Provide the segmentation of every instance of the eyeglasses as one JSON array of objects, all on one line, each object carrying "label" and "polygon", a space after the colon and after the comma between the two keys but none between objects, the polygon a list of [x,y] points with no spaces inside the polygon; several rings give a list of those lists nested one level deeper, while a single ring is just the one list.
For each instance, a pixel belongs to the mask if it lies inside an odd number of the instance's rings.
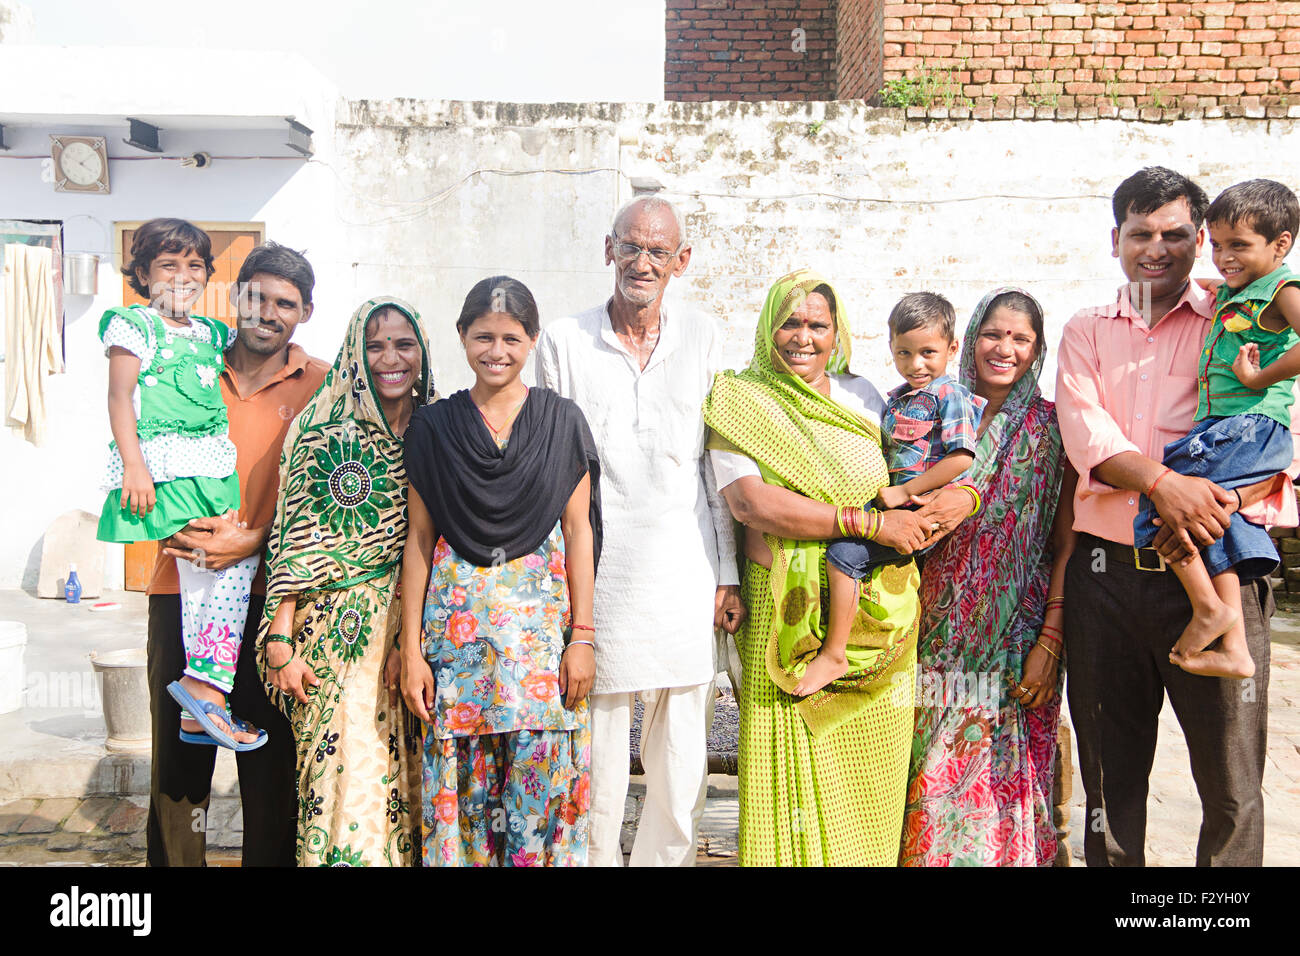
[{"label": "eyeglasses", "polygon": [[634,261],[644,254],[648,257],[651,263],[657,266],[665,266],[680,250],[680,246],[674,250],[658,249],[649,249],[630,243],[619,241],[614,235],[608,236],[613,244],[615,256],[621,261]]}]

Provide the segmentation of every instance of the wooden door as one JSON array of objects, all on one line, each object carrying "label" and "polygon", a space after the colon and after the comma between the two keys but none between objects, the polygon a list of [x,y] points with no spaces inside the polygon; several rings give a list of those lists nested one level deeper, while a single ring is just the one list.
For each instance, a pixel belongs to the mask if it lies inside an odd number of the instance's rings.
[{"label": "wooden door", "polygon": [[[194,313],[218,319],[232,327],[238,317],[230,303],[228,294],[246,257],[252,249],[263,241],[265,225],[258,223],[219,223],[195,222],[211,237],[214,272]],[[140,542],[125,545],[125,590],[142,591],[146,589],[157,557],[158,547],[157,542]],[[116,223],[117,241],[116,246],[117,262],[124,265],[128,260],[132,241],[140,222]],[[148,304],[129,285],[123,277],[123,305]]]}]

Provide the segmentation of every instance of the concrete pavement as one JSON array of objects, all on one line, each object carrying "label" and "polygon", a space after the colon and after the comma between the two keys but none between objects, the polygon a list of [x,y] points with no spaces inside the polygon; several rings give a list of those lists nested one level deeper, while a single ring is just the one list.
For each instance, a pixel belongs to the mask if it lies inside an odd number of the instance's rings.
[{"label": "concrete pavement", "polygon": [[[142,594],[112,594],[105,597],[123,604],[119,611],[99,613],[15,591],[0,591],[0,620],[22,620],[28,625],[28,706],[0,717],[0,865],[71,864],[137,865],[143,862],[143,830],[148,788],[148,754],[109,754],[104,750],[105,729],[88,658],[90,652],[143,646],[146,605]],[[1265,865],[1300,866],[1300,613],[1280,612],[1274,620],[1269,721],[1269,758],[1264,779],[1266,827]],[[1148,864],[1155,866],[1191,865],[1199,822],[1199,807],[1182,737],[1168,704],[1161,715],[1161,735],[1152,776],[1148,836]],[[712,774],[696,862],[702,865],[734,865],[738,811],[734,777]],[[242,831],[232,753],[220,751],[208,821],[210,863],[236,865]],[[635,776],[627,804],[624,833],[626,852],[645,791]],[[1071,812],[1071,833],[1080,834],[1083,821],[1083,790],[1076,773]],[[1081,865],[1081,841],[1072,838],[1074,863]]]}]

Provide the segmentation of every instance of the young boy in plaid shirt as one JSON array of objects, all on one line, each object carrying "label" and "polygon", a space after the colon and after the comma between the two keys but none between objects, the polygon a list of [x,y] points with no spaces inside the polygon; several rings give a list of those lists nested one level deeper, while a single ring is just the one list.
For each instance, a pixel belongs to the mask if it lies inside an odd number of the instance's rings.
[{"label": "young boy in plaid shirt", "polygon": [[[912,497],[941,488],[962,475],[973,462],[979,422],[986,401],[947,375],[947,365],[959,352],[955,332],[955,309],[941,294],[924,292],[906,294],[894,307],[888,319],[891,349],[896,369],[906,382],[890,391],[880,429],[892,484],[882,489],[875,502],[883,509],[912,507]],[[900,553],[872,540],[878,526],[861,529],[866,536],[833,541],[826,551],[829,598],[827,637],[794,690],[794,696],[810,695],[848,672],[846,653],[850,629],[859,606],[859,583],[875,566],[900,559]],[[865,520],[876,524],[879,513],[872,509]]]}]

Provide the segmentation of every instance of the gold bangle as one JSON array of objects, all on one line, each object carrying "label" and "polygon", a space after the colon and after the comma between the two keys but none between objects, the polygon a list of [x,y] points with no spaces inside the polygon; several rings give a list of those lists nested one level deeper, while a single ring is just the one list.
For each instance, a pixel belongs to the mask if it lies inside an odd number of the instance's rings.
[{"label": "gold bangle", "polygon": [[840,537],[849,537],[844,525],[844,507],[836,507],[836,524]]},{"label": "gold bangle", "polygon": [[1050,646],[1043,644],[1040,639],[1035,646],[1040,646],[1051,656],[1059,662],[1060,658],[1058,654],[1052,650]]}]

